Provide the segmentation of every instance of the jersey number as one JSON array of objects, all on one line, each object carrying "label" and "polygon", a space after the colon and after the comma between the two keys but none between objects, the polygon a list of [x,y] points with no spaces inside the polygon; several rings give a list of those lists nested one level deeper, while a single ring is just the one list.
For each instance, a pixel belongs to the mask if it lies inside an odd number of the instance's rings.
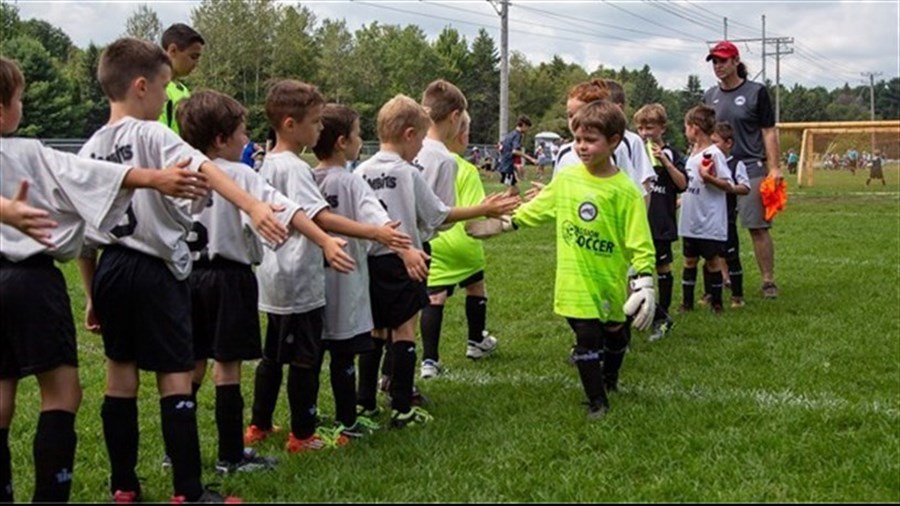
[{"label": "jersey number", "polygon": [[193,259],[198,260],[206,250],[207,248],[209,238],[207,229],[201,222],[193,222],[191,230],[187,235],[187,243]]},{"label": "jersey number", "polygon": [[137,221],[131,203],[126,211],[126,223],[115,226],[111,231],[111,234],[117,238],[121,239],[121,238],[132,235],[135,231],[137,225]]}]

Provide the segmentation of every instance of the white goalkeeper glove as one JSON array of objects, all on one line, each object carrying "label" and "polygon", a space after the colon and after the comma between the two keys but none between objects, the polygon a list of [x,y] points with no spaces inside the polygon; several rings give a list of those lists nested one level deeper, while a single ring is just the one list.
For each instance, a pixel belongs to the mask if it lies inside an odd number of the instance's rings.
[{"label": "white goalkeeper glove", "polygon": [[493,237],[502,233],[510,231],[515,228],[513,224],[510,216],[505,215],[498,218],[488,218],[481,220],[474,220],[466,222],[465,227],[466,233],[471,237],[478,239],[485,239]]},{"label": "white goalkeeper glove", "polygon": [[654,281],[652,276],[643,276],[630,281],[631,293],[623,307],[625,314],[633,318],[632,322],[632,326],[641,331],[646,330],[651,325],[655,311],[655,296]]}]

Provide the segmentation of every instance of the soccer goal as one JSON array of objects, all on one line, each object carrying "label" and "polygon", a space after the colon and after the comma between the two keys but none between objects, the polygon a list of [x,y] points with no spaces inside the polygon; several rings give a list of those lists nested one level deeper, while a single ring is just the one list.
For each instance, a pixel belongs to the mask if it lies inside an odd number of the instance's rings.
[{"label": "soccer goal", "polygon": [[900,159],[900,120],[891,121],[823,122],[811,122],[781,123],[777,125],[780,135],[800,135],[799,159],[796,169],[797,187],[806,187],[814,185],[815,170],[864,170],[874,153],[878,150],[883,158],[890,160]]}]

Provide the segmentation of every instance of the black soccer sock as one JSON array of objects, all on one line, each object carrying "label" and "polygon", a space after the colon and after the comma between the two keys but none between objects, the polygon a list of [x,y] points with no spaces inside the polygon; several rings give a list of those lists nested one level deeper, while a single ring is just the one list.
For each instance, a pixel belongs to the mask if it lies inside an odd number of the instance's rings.
[{"label": "black soccer sock", "polygon": [[346,427],[350,427],[356,422],[356,372],[354,362],[355,355],[351,353],[332,353],[330,363],[330,376],[334,400],[336,419]]},{"label": "black soccer sock", "polygon": [[592,403],[597,403],[608,405],[603,379],[601,346],[602,340],[602,329],[600,321],[567,318],[568,323],[576,335],[576,343],[571,355],[579,373],[583,388],[588,399]]},{"label": "black soccer sock", "polygon": [[140,486],[135,470],[137,464],[139,437],[137,399],[106,396],[101,411],[104,437],[111,465],[110,493],[114,494],[116,490],[139,492]]},{"label": "black soccer sock", "polygon": [[[667,272],[665,273],[659,273],[658,276],[659,301],[657,305],[657,320],[665,319],[668,315],[669,307],[670,309],[673,288],[674,278],[671,272]],[[658,312],[662,310],[662,314]]]},{"label": "black soccer sock", "polygon": [[281,387],[283,376],[283,369],[281,365],[270,359],[264,358],[259,362],[255,372],[253,405],[252,406],[251,424],[263,430],[270,430],[273,426],[272,419]]},{"label": "black soccer sock", "polygon": [[439,360],[439,346],[444,307],[443,305],[431,304],[422,309],[420,327],[423,345],[423,359]]},{"label": "black soccer sock", "polygon": [[485,337],[483,333],[486,328],[487,298],[479,296],[466,296],[466,315],[468,327],[468,341],[471,343],[481,343]]},{"label": "black soccer sock", "polygon": [[379,369],[385,344],[384,340],[373,337],[373,343],[375,347],[372,351],[366,353],[360,354],[359,359],[358,373],[359,381],[357,392],[357,403],[366,410],[374,410],[377,406],[376,399],[379,376]]},{"label": "black soccer sock", "polygon": [[290,365],[288,375],[288,397],[291,413],[291,431],[296,439],[307,439],[315,433],[317,418],[317,408],[316,404],[319,388],[319,368],[307,367],[302,367]]},{"label": "black soccer sock", "polygon": [[743,297],[743,273],[741,261],[738,254],[727,259],[727,265],[729,272],[729,277],[731,281],[731,289],[732,297]]},{"label": "black soccer sock", "polygon": [[196,415],[196,405],[191,399],[191,395],[170,395],[160,399],[163,438],[171,460],[174,495],[183,496],[190,502],[196,501],[203,493],[203,488],[201,482],[201,459],[198,430]]},{"label": "black soccer sock", "polygon": [[391,346],[394,357],[394,369],[391,383],[390,392],[393,409],[401,413],[405,413],[409,412],[411,408],[412,390],[414,382],[416,359],[416,346],[414,342],[408,341],[395,341]]},{"label": "black soccer sock", "polygon": [[0,430],[0,503],[10,503],[14,502],[11,465],[11,455],[8,443],[9,433],[9,428],[4,428]]},{"label": "black soccer sock", "polygon": [[33,454],[35,466],[35,488],[32,502],[50,502],[63,503],[68,502],[70,494],[77,437],[75,431],[75,414],[67,411],[57,410],[41,411],[33,444]]},{"label": "black soccer sock", "polygon": [[714,272],[707,272],[706,276],[709,281],[710,287],[711,303],[713,307],[721,308],[722,304],[723,277],[721,271],[716,271]]},{"label": "black soccer sock", "polygon": [[697,267],[689,268],[685,267],[683,270],[682,284],[683,292],[683,301],[682,305],[687,309],[692,309],[694,305],[694,290],[696,282],[697,272]]},{"label": "black soccer sock", "polygon": [[604,329],[603,346],[604,353],[603,364],[603,372],[604,380],[607,390],[615,390],[618,384],[619,374],[631,337],[631,326],[629,322],[625,322],[618,330],[614,331]]},{"label": "black soccer sock", "polygon": [[218,432],[218,460],[234,464],[239,463],[243,458],[243,415],[244,403],[239,383],[230,385],[216,385],[215,419]]}]

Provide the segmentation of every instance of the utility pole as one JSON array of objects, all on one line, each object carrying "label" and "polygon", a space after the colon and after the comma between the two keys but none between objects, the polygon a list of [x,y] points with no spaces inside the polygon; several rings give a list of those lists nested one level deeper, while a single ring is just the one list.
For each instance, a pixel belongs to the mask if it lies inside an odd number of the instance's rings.
[{"label": "utility pole", "polygon": [[763,85],[766,81],[766,16],[762,14],[762,67],[761,72]]},{"label": "utility pole", "polygon": [[[735,43],[745,43],[762,42],[765,56],[775,56],[776,60],[775,107],[775,114],[776,124],[780,119],[780,57],[783,55],[792,54],[794,50],[788,46],[794,42],[793,37],[784,37],[764,38],[756,38],[734,39],[729,42]],[[777,47],[774,53],[765,51],[766,44],[773,44]],[[710,45],[714,44],[718,41],[706,41]],[[765,77],[762,83],[765,84]]]},{"label": "utility pole", "polygon": [[499,123],[499,135],[501,140],[506,135],[509,122],[509,86],[508,35],[508,14],[509,0],[488,0],[500,17],[501,24],[500,45],[500,57],[501,61],[500,78],[500,100]]},{"label": "utility pole", "polygon": [[723,17],[723,30],[724,36],[723,40],[728,40],[728,21],[727,17]]},{"label": "utility pole", "polygon": [[[863,77],[868,76],[869,78],[870,94],[870,120],[875,121],[874,96],[874,78],[883,74],[880,72],[863,72],[860,73]],[[871,148],[870,153],[874,153],[875,149],[875,133],[873,132],[870,139]]]}]

